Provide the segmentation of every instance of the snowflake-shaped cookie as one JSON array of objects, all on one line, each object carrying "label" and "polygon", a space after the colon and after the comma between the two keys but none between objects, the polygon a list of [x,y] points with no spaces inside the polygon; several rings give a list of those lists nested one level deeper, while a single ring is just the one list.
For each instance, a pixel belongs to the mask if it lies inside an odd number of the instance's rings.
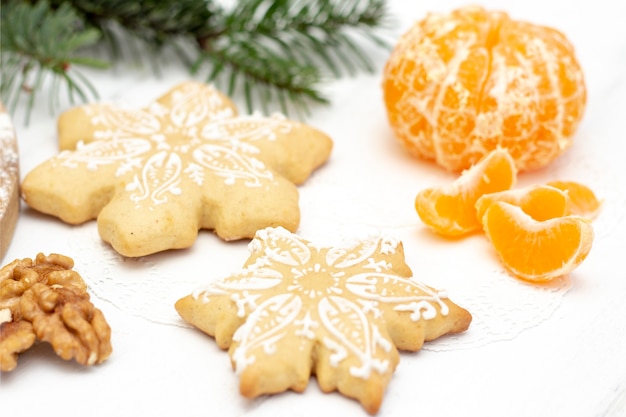
[{"label": "snowflake-shaped cookie", "polygon": [[319,247],[280,227],[260,230],[250,244],[251,255],[241,271],[198,290],[178,301],[175,307],[183,319],[214,337],[221,348],[228,348],[234,369],[240,376],[240,392],[250,398],[263,394],[276,393],[290,389],[300,392],[307,386],[311,374],[315,374],[323,392],[336,390],[359,401],[372,414],[378,411],[386,387],[399,360],[398,349],[418,351],[425,341],[466,330],[471,320],[471,314],[448,299],[445,292],[435,290],[415,280],[405,261],[401,243],[391,239],[381,238],[360,241],[349,247]]},{"label": "snowflake-shaped cookie", "polygon": [[190,247],[195,240],[199,229],[212,229],[224,240],[251,238],[257,230],[270,226],[281,226],[295,232],[299,224],[298,190],[294,184],[300,184],[329,157],[333,143],[324,133],[279,115],[264,117],[257,115],[237,116],[234,104],[211,86],[195,82],[184,82],[145,108],[129,110],[103,104],[92,104],[71,109],[59,117],[58,125],[61,153],[32,170],[22,182],[22,193],[26,202],[35,209],[76,225],[97,217],[100,236],[122,255],[141,256],[168,249]]}]

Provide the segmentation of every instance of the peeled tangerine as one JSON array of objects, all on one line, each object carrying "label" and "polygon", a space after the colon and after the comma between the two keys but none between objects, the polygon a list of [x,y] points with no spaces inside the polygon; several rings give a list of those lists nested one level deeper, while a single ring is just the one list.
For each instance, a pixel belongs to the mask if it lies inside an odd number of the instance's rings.
[{"label": "peeled tangerine", "polygon": [[383,70],[382,87],[389,123],[397,138],[412,154],[431,160],[451,171],[457,172],[468,168],[497,146],[508,148],[520,172],[546,166],[568,147],[583,115],[586,103],[586,90],[582,68],[576,58],[574,48],[565,35],[552,28],[512,19],[504,12],[487,10],[478,6],[467,6],[448,13],[432,13],[416,23],[399,39]]},{"label": "peeled tangerine", "polygon": [[483,227],[486,235],[493,245],[500,259],[507,269],[517,277],[531,281],[547,281],[570,272],[576,268],[587,256],[592,246],[594,235],[590,220],[575,216],[567,216],[557,217],[543,221],[537,221],[523,211],[521,207],[499,200],[488,207],[482,219]]},{"label": "peeled tangerine", "polygon": [[511,156],[506,149],[495,149],[473,166],[464,172],[452,183],[442,186],[423,189],[417,195],[415,201],[415,208],[422,222],[439,234],[450,237],[457,237],[482,229],[475,207],[477,201],[482,195],[510,189],[516,183],[516,166]]}]

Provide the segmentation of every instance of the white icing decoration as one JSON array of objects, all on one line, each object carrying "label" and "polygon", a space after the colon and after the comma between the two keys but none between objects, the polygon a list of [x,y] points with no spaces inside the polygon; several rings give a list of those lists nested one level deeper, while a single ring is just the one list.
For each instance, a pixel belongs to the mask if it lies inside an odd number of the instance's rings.
[{"label": "white icing decoration", "polygon": [[427,320],[432,319],[436,317],[437,311],[431,304],[426,301],[421,301],[417,302],[413,301],[407,304],[401,304],[394,307],[394,310],[399,311],[411,311],[410,319],[414,321],[419,321],[422,317]]},{"label": "white icing decoration", "polygon": [[[278,228],[274,229],[265,229],[257,232],[255,240],[259,239],[260,241],[265,242],[265,246],[260,242],[256,242],[265,248],[264,256],[271,262],[275,262],[295,266],[299,266],[306,265],[309,261],[311,257],[311,252],[305,243],[283,228]],[[280,241],[285,247],[284,249],[276,242]],[[269,234],[269,230],[276,231],[276,233]]]},{"label": "white icing decoration", "polygon": [[235,293],[231,295],[231,299],[236,303],[238,309],[236,314],[240,317],[245,317],[247,306],[252,310],[256,309],[257,306],[256,301],[260,296],[260,294],[252,295],[247,291],[243,291],[241,295],[239,293]]},{"label": "white icing decoration", "polygon": [[356,301],[361,305],[362,310],[366,314],[370,314],[370,313],[375,317],[373,318],[378,318],[382,317],[382,313],[378,307],[378,303],[377,301],[367,300],[362,300],[360,299]]},{"label": "white icing decoration", "polygon": [[131,193],[130,198],[137,204],[149,198],[154,205],[158,205],[168,201],[166,193],[179,196],[182,192],[179,186],[181,180],[180,176],[182,169],[182,161],[177,154],[164,151],[155,154],[146,162],[142,169],[141,176],[135,175],[132,182],[126,185],[126,191],[138,191],[135,193]]},{"label": "white icing decoration", "polygon": [[[378,327],[384,317],[379,305],[384,303],[400,314],[407,312],[413,321],[433,319],[439,313],[444,315],[449,312],[443,300],[445,293],[437,293],[415,280],[395,275],[388,257],[390,245],[383,244],[386,240],[382,238],[365,241],[348,248],[320,248],[281,228],[268,228],[259,231],[249,245],[252,263],[244,270],[193,294],[206,302],[210,302],[211,296],[227,296],[234,302],[239,317],[249,314],[247,321],[234,333],[239,344],[233,357],[239,372],[255,360],[253,350],[263,345],[265,352],[273,352],[276,344],[284,337],[298,337],[311,341],[318,335],[324,346],[329,349],[331,366],[337,366],[348,357],[357,359],[358,366],[351,365],[350,374],[356,377],[367,378],[373,371],[382,373],[388,370],[389,362],[385,353],[381,356],[380,351],[389,353],[393,346],[390,339]],[[271,297],[270,289],[278,294]],[[319,280],[325,280],[322,284],[315,285]],[[385,248],[386,254],[381,253],[381,248]]]},{"label": "white icing decoration", "polygon": [[[223,140],[226,138],[231,138],[235,141],[242,139],[253,140],[267,139],[268,140],[275,140],[276,136],[275,132],[288,133],[292,130],[292,126],[283,115],[273,115],[269,118],[264,118],[257,114],[245,116],[240,116],[236,119],[224,119],[205,126],[201,133],[202,138],[213,140]],[[241,125],[245,125],[246,130],[242,133],[239,129],[241,129]]]},{"label": "white icing decoration", "polygon": [[[444,315],[448,315],[448,309],[446,304],[442,300],[446,298],[446,292],[435,292],[420,282],[410,278],[404,278],[396,275],[380,273],[364,273],[351,276],[346,281],[346,288],[356,295],[364,299],[387,303],[398,304],[394,309],[398,311],[412,311],[411,319],[417,321],[422,317],[419,313],[419,309],[426,309],[435,313],[422,315],[424,319],[433,319],[436,315],[435,305],[439,307],[440,314]],[[398,294],[393,296],[387,296],[387,291],[388,287]],[[384,284],[387,288],[381,288]],[[417,313],[414,309],[418,307]]]},{"label": "white icing decoration", "polygon": [[382,260],[377,262],[375,262],[373,258],[368,258],[367,260],[368,264],[364,267],[368,269],[372,269],[376,272],[380,272],[383,270],[387,270],[391,269],[392,265]]},{"label": "white icing decoration", "polygon": [[224,182],[230,185],[234,184],[238,179],[243,179],[246,185],[250,187],[258,187],[262,185],[262,179],[273,181],[273,176],[272,172],[268,170],[262,162],[255,158],[246,156],[234,150],[221,146],[209,144],[205,144],[195,149],[193,153],[193,157],[199,165],[212,171],[217,175],[225,178]]},{"label": "white icing decoration", "polygon": [[327,253],[326,258],[326,262],[330,265],[340,268],[347,268],[362,262],[366,259],[371,257],[377,248],[377,242],[368,240],[367,241],[361,242],[352,247],[342,248],[339,247],[330,249]]},{"label": "white icing decoration", "polygon": [[232,356],[235,366],[236,373],[241,373],[247,365],[255,362],[254,350],[262,347],[265,354],[273,354],[276,350],[275,345],[283,338],[288,331],[288,326],[293,323],[303,304],[299,297],[295,297],[290,294],[279,294],[265,301],[249,315],[245,323],[239,327],[233,336],[233,340],[239,343],[234,351]]},{"label": "white icing decoration", "polygon": [[330,364],[334,367],[338,367],[341,362],[347,357],[347,349],[338,342],[330,338],[326,337],[323,340],[324,346],[333,352],[329,357]]},{"label": "white icing decoration", "polygon": [[91,138],[83,139],[96,141],[84,145],[79,143],[76,150],[62,152],[52,160],[54,164],[69,168],[84,166],[93,171],[112,164],[117,167],[114,175],[128,177],[127,191],[131,200],[138,206],[146,204],[157,205],[168,201],[168,196],[181,195],[180,184],[187,178],[198,187],[202,187],[209,175],[221,177],[226,185],[242,183],[249,187],[266,187],[275,181],[272,171],[258,158],[263,152],[253,143],[261,141],[274,141],[278,132],[289,133],[293,123],[281,116],[265,118],[258,116],[236,117],[228,104],[210,87],[199,88],[196,84],[189,84],[143,109],[135,110],[120,109],[106,105],[84,106],[82,110],[93,124],[94,131]]},{"label": "white icing decoration", "polygon": [[150,150],[151,146],[150,142],[144,139],[129,138],[129,139],[114,141],[99,141],[86,144],[79,142],[76,151],[62,151],[53,162],[60,162],[62,166],[70,168],[75,168],[82,164],[86,165],[89,170],[96,170],[105,165],[117,164],[119,168],[116,173],[117,177],[133,169],[141,167],[140,161],[142,156]]},{"label": "white icing decoration", "polygon": [[[375,325],[370,324],[362,310],[353,302],[345,298],[332,296],[321,300],[318,305],[320,320],[335,339],[325,338],[324,343],[327,348],[334,352],[331,356],[331,365],[336,366],[346,357],[348,351],[357,357],[361,363],[361,367],[351,367],[350,372],[353,377],[368,378],[372,370],[382,373],[386,371],[389,362],[377,360],[374,355],[377,346],[384,348],[388,352],[391,348],[389,341],[380,342],[381,336]],[[347,335],[345,330],[352,330],[343,326],[343,322],[346,317],[350,319],[349,323],[358,330]]]},{"label": "white icing decoration", "polygon": [[295,320],[294,324],[299,327],[301,326],[295,333],[296,335],[305,337],[312,340],[315,338],[315,333],[311,330],[319,327],[319,323],[311,318],[310,312],[307,311],[305,317],[301,320]]},{"label": "white icing decoration", "polygon": [[194,298],[202,297],[203,302],[209,302],[209,295],[225,295],[235,291],[241,292],[252,291],[261,291],[275,287],[281,283],[283,278],[279,272],[272,269],[254,268],[249,268],[231,276],[230,279],[214,282],[205,287],[199,288],[193,293]]},{"label": "white icing decoration", "polygon": [[91,118],[92,123],[97,125],[99,124],[113,127],[104,131],[96,131],[95,133],[99,139],[117,139],[119,135],[127,136],[128,133],[139,135],[149,135],[160,129],[160,123],[158,117],[155,116],[152,111],[148,112],[140,109],[117,109],[108,105],[101,105],[92,107],[85,107],[85,111]]},{"label": "white icing decoration", "polygon": [[199,96],[195,90],[187,90],[189,91],[178,92],[174,93],[174,103],[171,109],[170,118],[175,126],[189,128],[197,129],[199,123],[207,119],[211,113],[212,108],[215,103],[210,103],[206,101],[204,96]]},{"label": "white icing decoration", "polygon": [[381,249],[380,248],[381,253],[386,254],[392,254],[396,252],[399,241],[395,239],[388,237],[386,237],[381,239],[380,243]]}]

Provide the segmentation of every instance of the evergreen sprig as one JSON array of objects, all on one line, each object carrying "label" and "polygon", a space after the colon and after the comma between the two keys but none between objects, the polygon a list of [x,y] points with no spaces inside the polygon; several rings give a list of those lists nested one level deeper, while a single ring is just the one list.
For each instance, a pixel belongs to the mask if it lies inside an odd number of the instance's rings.
[{"label": "evergreen sprig", "polygon": [[88,57],[85,52],[97,45],[107,45],[112,62],[124,59],[123,46],[135,42],[158,58],[165,47],[173,47],[195,75],[206,69],[207,81],[215,83],[229,94],[242,94],[249,110],[259,105],[265,113],[278,108],[284,113],[308,110],[308,103],[328,103],[327,99],[320,93],[319,86],[323,80],[361,71],[372,71],[374,66],[365,50],[366,43],[385,48],[390,45],[376,32],[388,23],[385,0],[241,0],[228,10],[209,0],[137,0],[2,0],[1,38],[2,84],[0,88],[1,99],[15,108],[21,95],[27,95],[31,108],[37,90],[42,89],[44,76],[49,73],[54,76],[51,105],[56,104],[60,82],[65,82],[71,97],[77,96],[84,101],[97,94],[89,82],[74,66],[104,68],[108,63]]},{"label": "evergreen sprig", "polygon": [[[28,101],[27,109],[32,108],[37,92],[42,86],[46,75],[52,75],[50,100],[51,109],[57,103],[61,81],[65,83],[72,103],[77,97],[84,101],[88,101],[88,93],[98,96],[90,82],[77,71],[69,69],[73,65],[79,65],[105,69],[106,63],[92,58],[76,55],[77,50],[97,43],[100,35],[96,29],[83,27],[79,17],[69,4],[64,5],[53,11],[45,0],[33,6],[20,2],[12,2],[2,5],[0,28],[0,58],[1,72],[0,97],[10,110],[14,112],[22,93],[27,93]],[[26,122],[31,112],[27,111]]]},{"label": "evergreen sprig", "polygon": [[307,100],[325,104],[328,100],[320,94],[316,87],[327,76],[339,77],[346,73],[354,74],[360,70],[372,71],[374,66],[359,43],[358,34],[380,46],[387,46],[384,40],[376,36],[372,29],[381,26],[387,17],[384,0],[350,0],[336,1],[326,0],[310,1],[278,0],[270,2],[263,0],[240,1],[223,19],[224,28],[210,36],[200,39],[202,53],[194,68],[206,61],[214,68],[207,79],[212,81],[217,79],[224,70],[229,70],[228,93],[233,94],[240,80],[248,107],[253,106],[252,90],[258,93],[256,102],[263,104],[277,101],[282,112],[287,113],[288,103],[295,103],[297,109],[307,110]]}]

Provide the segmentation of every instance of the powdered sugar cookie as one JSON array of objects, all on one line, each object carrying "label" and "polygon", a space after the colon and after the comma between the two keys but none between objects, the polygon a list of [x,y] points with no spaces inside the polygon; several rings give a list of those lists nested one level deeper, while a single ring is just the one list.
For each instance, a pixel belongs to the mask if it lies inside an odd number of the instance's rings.
[{"label": "powdered sugar cookie", "polygon": [[315,374],[323,392],[336,390],[349,397],[357,399],[372,414],[378,412],[384,392],[399,361],[398,349],[416,351],[422,347],[423,343],[449,333],[461,332],[467,329],[471,320],[470,313],[450,301],[444,292],[433,289],[416,280],[404,259],[402,244],[392,239],[380,238],[363,240],[346,247],[319,247],[281,228],[268,228],[257,232],[255,239],[249,245],[251,253],[243,268],[229,277],[197,290],[176,302],[176,309],[183,319],[215,338],[220,348],[229,349],[233,367],[240,378],[240,391],[246,398],[290,390],[301,392],[307,385],[311,374]]},{"label": "powdered sugar cookie", "polygon": [[14,233],[19,214],[19,161],[15,129],[8,114],[0,101],[0,260],[2,260],[7,250]]},{"label": "powdered sugar cookie", "polygon": [[122,255],[135,257],[175,248],[190,247],[195,240],[199,229],[212,229],[223,239],[230,240],[253,237],[256,230],[271,226],[281,226],[293,231],[298,228],[300,217],[296,184],[301,183],[329,157],[333,143],[327,135],[304,124],[289,120],[282,116],[262,117],[258,115],[237,116],[234,104],[210,85],[185,81],[145,108],[128,110],[102,104],[77,107],[61,115],[58,122],[60,147],[65,150],[28,173],[21,186],[25,202],[35,209],[57,217],[68,223],[77,224],[97,218],[99,235]]}]

